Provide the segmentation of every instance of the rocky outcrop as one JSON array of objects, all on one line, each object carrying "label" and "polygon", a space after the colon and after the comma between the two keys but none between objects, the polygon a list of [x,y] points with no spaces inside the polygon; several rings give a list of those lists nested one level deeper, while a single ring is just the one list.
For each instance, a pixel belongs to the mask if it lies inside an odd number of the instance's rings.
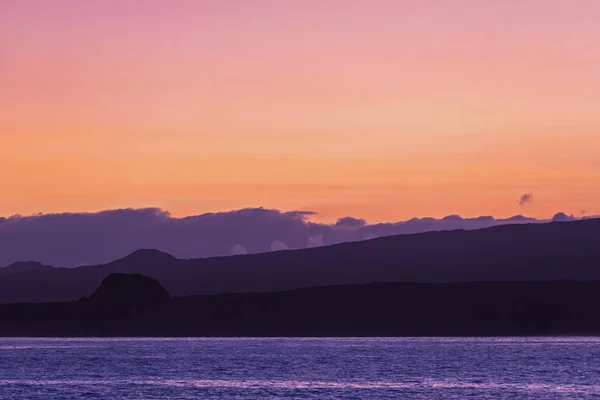
[{"label": "rocky outcrop", "polygon": [[169,300],[170,296],[166,289],[156,280],[141,274],[134,274],[114,273],[107,276],[102,282],[98,289],[88,298],[81,299],[88,304],[125,307],[136,306],[148,306],[160,304]]}]

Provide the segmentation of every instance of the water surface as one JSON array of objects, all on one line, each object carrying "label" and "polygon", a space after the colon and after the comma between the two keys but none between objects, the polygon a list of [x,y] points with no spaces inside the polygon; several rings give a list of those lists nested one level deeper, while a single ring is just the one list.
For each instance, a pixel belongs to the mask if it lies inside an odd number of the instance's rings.
[{"label": "water surface", "polygon": [[525,338],[457,339],[420,338],[416,339],[0,339],[0,398],[4,400],[21,399],[39,400],[60,399],[336,399],[571,399],[600,398],[600,338]]}]

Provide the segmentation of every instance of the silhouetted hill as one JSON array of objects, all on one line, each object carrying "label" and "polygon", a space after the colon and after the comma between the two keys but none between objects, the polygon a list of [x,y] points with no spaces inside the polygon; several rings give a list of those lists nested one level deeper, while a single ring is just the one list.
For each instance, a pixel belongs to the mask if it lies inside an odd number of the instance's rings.
[{"label": "silhouetted hill", "polygon": [[144,275],[138,274],[134,274],[112,273],[105,278],[98,289],[88,298],[83,298],[79,301],[101,306],[112,305],[116,305],[120,307],[136,305],[143,305],[145,306],[159,304],[170,299],[170,295],[162,286],[158,281]]},{"label": "silhouetted hill", "polygon": [[123,266],[140,264],[153,265],[159,265],[175,261],[177,259],[171,255],[167,253],[158,250],[152,249],[140,249],[119,260],[117,260],[109,264],[116,265],[123,265]]},{"label": "silhouetted hill", "polygon": [[552,281],[548,282],[414,283],[392,283],[317,287],[282,292],[208,295],[170,298],[155,280],[139,276],[110,275],[91,298],[98,301],[87,300],[67,303],[16,304],[0,305],[0,336],[261,336],[501,336],[524,335],[600,335],[600,282]]},{"label": "silhouetted hill", "polygon": [[55,269],[54,267],[45,265],[39,262],[33,261],[28,261],[26,262],[20,262],[14,263],[4,268],[0,268],[0,276],[5,275],[11,274],[15,274],[29,272],[37,272],[52,271]]},{"label": "silhouetted hill", "polygon": [[387,237],[365,241],[308,249],[239,256],[183,260],[176,259],[165,253],[149,250],[138,251],[123,259],[104,265],[4,275],[0,278],[0,302],[51,302],[76,300],[92,292],[108,274],[116,272],[141,273],[158,280],[174,296],[239,292],[264,292],[316,286],[378,282],[457,282],[482,281],[594,280],[600,280],[600,218],[582,221],[521,225],[508,225],[473,231],[447,231]]}]

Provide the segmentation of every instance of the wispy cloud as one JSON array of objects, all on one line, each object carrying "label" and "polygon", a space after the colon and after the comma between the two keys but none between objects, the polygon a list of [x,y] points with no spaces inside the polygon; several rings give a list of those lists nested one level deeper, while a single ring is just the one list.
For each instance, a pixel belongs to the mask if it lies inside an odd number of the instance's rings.
[{"label": "wispy cloud", "polygon": [[533,194],[531,193],[526,193],[522,195],[521,196],[518,202],[520,206],[525,206],[525,205],[530,203],[533,202]]}]

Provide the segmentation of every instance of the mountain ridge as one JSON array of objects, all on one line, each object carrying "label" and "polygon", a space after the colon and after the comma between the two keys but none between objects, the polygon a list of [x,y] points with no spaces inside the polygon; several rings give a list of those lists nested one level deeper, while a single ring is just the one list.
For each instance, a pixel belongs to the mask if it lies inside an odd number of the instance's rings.
[{"label": "mountain ridge", "polygon": [[600,280],[600,220],[590,219],[581,221],[540,224],[506,225],[477,230],[442,231],[392,236],[307,249],[235,256],[194,259],[179,259],[157,250],[139,250],[121,259],[102,265],[71,268],[56,268],[49,271],[10,275],[0,273],[0,303],[70,301],[89,294],[108,274],[115,272],[144,274],[160,281],[173,296],[242,292],[266,292],[316,286],[378,282],[431,282],[565,280]]}]

